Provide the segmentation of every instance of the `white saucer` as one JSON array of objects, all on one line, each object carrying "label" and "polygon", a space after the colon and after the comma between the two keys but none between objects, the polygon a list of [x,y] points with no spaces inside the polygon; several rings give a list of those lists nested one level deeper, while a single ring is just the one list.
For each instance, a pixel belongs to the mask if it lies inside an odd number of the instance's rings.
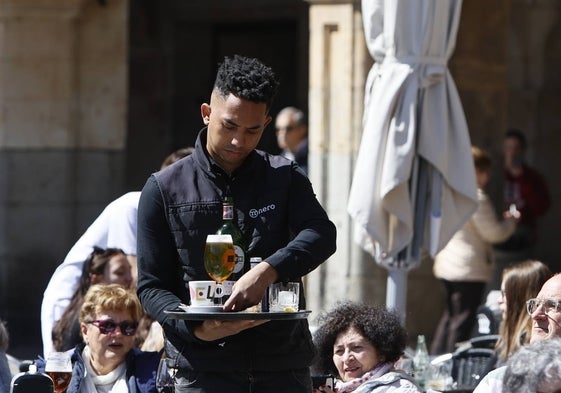
[{"label": "white saucer", "polygon": [[187,312],[195,313],[214,312],[224,312],[223,307],[224,306],[180,306],[181,309]]}]

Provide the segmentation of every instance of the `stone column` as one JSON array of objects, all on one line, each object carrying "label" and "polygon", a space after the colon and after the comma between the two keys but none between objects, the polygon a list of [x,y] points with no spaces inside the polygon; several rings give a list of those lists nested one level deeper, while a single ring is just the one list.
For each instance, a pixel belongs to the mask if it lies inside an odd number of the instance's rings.
[{"label": "stone column", "polygon": [[308,306],[313,312],[309,322],[313,325],[318,312],[329,308],[336,302],[343,299],[359,300],[376,298],[383,302],[385,291],[385,275],[369,256],[363,253],[354,243],[352,236],[352,221],[346,211],[347,201],[353,173],[353,167],[362,131],[362,115],[365,78],[372,62],[366,48],[362,24],[360,4],[359,0],[321,1],[310,0],[309,125],[310,152],[309,157],[309,168],[310,178],[320,201],[337,227],[338,235],[336,254],[308,276],[306,287]]},{"label": "stone column", "polygon": [[77,118],[72,108],[75,101],[77,78],[75,51],[78,42],[75,22],[83,5],[82,1],[65,0],[37,1],[5,0],[0,3],[0,104],[2,109],[0,113],[0,148],[30,148],[66,146],[72,143]]}]

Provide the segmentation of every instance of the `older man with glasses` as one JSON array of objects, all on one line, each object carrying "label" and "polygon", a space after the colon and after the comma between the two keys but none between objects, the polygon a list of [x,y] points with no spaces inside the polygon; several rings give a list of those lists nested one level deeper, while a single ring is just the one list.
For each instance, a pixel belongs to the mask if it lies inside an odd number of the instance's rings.
[{"label": "older man with glasses", "polygon": [[[533,320],[530,340],[530,344],[536,343],[542,341],[561,337],[561,274],[556,274],[544,283],[536,298],[527,300],[527,310]],[[499,393],[503,391],[503,380],[507,366],[503,366],[488,373],[478,385],[473,393]],[[527,367],[534,367],[530,363]]]}]

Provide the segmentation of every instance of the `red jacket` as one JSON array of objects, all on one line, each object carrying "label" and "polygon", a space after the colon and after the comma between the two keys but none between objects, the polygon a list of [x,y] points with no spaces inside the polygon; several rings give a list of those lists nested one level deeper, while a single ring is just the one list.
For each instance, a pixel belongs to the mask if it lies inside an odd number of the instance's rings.
[{"label": "red jacket", "polygon": [[536,225],[537,217],[542,215],[547,211],[550,206],[551,202],[547,186],[541,175],[535,170],[523,164],[523,171],[521,175],[516,177],[512,176],[508,171],[505,171],[504,198],[506,209],[510,204],[514,203],[521,214],[521,219],[519,224],[535,229]]}]

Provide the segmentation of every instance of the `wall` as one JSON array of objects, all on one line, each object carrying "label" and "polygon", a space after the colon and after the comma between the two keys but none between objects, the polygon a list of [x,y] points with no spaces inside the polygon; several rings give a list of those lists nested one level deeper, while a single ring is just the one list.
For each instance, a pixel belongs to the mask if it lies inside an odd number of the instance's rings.
[{"label": "wall", "polygon": [[95,0],[1,0],[0,5],[0,315],[9,322],[13,355],[37,357],[40,346],[39,311],[43,291],[50,276],[77,238],[99,213],[106,203],[122,192],[123,160],[126,133],[127,77],[127,0],[111,0],[105,7]]}]

